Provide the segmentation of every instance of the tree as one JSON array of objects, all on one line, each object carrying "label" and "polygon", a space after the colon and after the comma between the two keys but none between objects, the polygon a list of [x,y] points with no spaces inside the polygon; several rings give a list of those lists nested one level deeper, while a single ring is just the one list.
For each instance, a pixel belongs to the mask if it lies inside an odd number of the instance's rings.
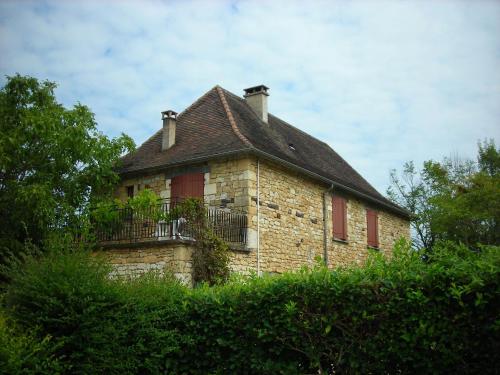
[{"label": "tree", "polygon": [[412,212],[411,224],[415,235],[414,245],[418,248],[431,249],[436,240],[450,240],[463,243],[473,249],[480,244],[500,245],[500,150],[496,148],[494,141],[490,140],[478,145],[478,161],[464,160],[457,158],[445,158],[441,163],[433,161],[425,161],[422,171],[417,171],[412,162],[406,163],[400,178],[395,170],[391,171],[391,186],[388,190],[389,197],[395,202]]},{"label": "tree", "polygon": [[390,175],[391,179],[391,185],[387,191],[389,198],[398,205],[405,208],[411,213],[410,224],[414,235],[413,242],[417,248],[431,248],[435,241],[435,234],[431,231],[430,224],[431,203],[429,199],[432,194],[431,190],[422,177],[421,173],[418,173],[412,161],[404,164],[403,171],[400,178],[395,170],[392,170]]},{"label": "tree", "polygon": [[50,232],[66,227],[78,221],[78,214],[83,211],[91,204],[105,198],[111,194],[118,177],[114,169],[121,155],[135,147],[131,138],[123,134],[119,138],[110,139],[98,131],[93,113],[85,106],[78,103],[69,110],[57,102],[54,92],[56,84],[48,81],[40,82],[35,78],[17,75],[7,78],[6,84],[0,91],[0,253],[2,257],[9,251],[14,251],[27,240],[40,245]]}]

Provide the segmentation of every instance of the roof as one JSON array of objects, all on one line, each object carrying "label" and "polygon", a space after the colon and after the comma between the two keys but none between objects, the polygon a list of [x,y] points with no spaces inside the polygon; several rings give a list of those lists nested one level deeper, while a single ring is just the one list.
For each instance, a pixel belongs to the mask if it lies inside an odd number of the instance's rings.
[{"label": "roof", "polygon": [[388,200],[373,187],[328,145],[271,114],[268,117],[268,124],[264,123],[248,105],[244,99],[216,85],[177,116],[176,143],[169,150],[161,151],[162,129],[158,131],[133,152],[123,157],[119,171],[121,175],[135,174],[205,160],[223,155],[243,153],[253,153],[301,171],[324,182],[385,207],[407,217],[409,213]]}]

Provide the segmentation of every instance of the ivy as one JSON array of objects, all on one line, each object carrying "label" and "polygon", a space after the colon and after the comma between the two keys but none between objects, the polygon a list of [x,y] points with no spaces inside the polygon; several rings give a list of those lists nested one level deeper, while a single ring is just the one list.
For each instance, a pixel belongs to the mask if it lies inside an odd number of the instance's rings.
[{"label": "ivy", "polygon": [[229,264],[230,258],[228,245],[224,241],[214,234],[207,219],[207,210],[202,200],[197,198],[189,198],[175,206],[171,214],[174,217],[184,217],[194,228],[194,235],[195,241],[192,259],[193,269],[193,280],[195,284],[205,283],[212,285],[225,283],[229,278],[230,273]]}]

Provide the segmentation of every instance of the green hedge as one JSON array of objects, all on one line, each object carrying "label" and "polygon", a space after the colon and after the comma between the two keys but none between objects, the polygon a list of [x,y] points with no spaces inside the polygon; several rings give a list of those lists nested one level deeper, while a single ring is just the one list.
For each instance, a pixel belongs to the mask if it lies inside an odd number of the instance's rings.
[{"label": "green hedge", "polygon": [[4,299],[5,311],[9,318],[41,340],[50,337],[45,345],[51,345],[48,355],[56,361],[59,371],[78,374],[88,373],[247,374],[279,374],[332,373],[496,373],[500,362],[500,297],[499,282],[500,252],[498,247],[485,248],[479,253],[473,253],[460,246],[449,244],[440,245],[425,263],[405,245],[401,243],[390,262],[375,254],[364,267],[331,271],[321,268],[271,277],[243,279],[217,287],[188,290],[170,279],[152,275],[130,282],[110,280],[106,277],[109,268],[99,260],[81,253],[50,255],[40,260],[31,260],[24,269],[16,271]]}]

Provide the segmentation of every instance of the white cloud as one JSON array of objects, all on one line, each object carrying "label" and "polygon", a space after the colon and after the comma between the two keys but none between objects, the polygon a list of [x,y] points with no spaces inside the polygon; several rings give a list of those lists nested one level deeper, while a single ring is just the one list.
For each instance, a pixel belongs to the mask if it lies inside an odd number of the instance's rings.
[{"label": "white cloud", "polygon": [[207,1],[50,2],[5,1],[0,4],[0,73],[10,75],[17,72],[59,82],[58,96],[67,106],[79,101],[91,107],[102,130],[111,136],[124,131],[141,143],[160,127],[160,111],[171,108],[180,111],[217,83],[239,95],[246,86],[263,83],[271,87],[270,110],[292,124],[327,142],[382,192],[387,186],[389,168],[399,168],[405,160],[438,159],[453,152],[474,158],[478,138],[493,137],[500,143],[500,3],[491,1],[471,2],[375,2]]}]

